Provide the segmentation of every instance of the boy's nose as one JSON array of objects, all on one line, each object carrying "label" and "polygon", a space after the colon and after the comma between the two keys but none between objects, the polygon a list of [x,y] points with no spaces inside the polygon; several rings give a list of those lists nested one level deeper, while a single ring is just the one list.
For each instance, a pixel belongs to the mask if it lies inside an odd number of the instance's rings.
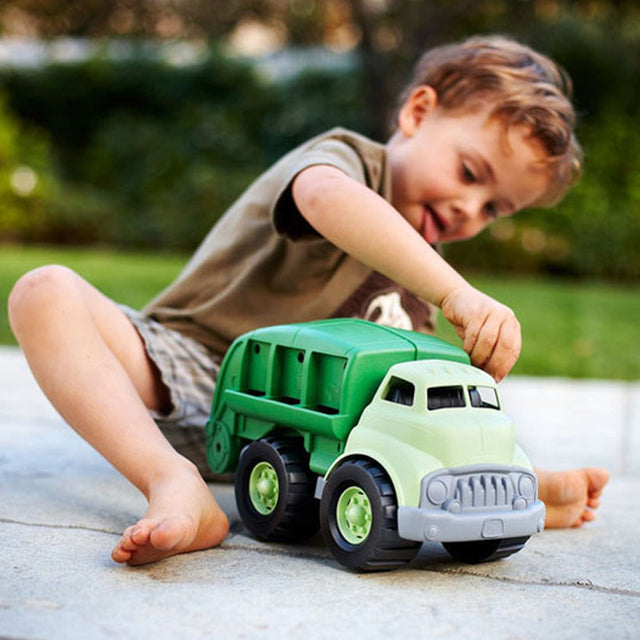
[{"label": "boy's nose", "polygon": [[466,221],[474,219],[481,215],[485,201],[484,194],[477,191],[467,194],[453,203],[453,207],[454,213],[459,220]]},{"label": "boy's nose", "polygon": [[467,201],[459,201],[454,203],[452,209],[453,209],[454,219],[460,224],[461,224],[473,218],[474,216],[473,214],[474,208],[473,204]]}]

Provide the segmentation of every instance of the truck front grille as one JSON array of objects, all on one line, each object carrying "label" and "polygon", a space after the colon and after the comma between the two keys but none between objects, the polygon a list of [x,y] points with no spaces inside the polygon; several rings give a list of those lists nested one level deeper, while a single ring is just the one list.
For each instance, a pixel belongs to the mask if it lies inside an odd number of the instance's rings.
[{"label": "truck front grille", "polygon": [[455,484],[453,499],[460,501],[462,509],[485,507],[489,506],[493,507],[510,505],[513,495],[513,487],[509,477],[503,474],[477,474],[459,478]]},{"label": "truck front grille", "polygon": [[536,499],[537,489],[535,476],[527,470],[472,470],[447,470],[433,473],[424,478],[422,484],[423,489],[421,503],[421,507],[440,508],[453,512],[486,509],[524,509]]}]

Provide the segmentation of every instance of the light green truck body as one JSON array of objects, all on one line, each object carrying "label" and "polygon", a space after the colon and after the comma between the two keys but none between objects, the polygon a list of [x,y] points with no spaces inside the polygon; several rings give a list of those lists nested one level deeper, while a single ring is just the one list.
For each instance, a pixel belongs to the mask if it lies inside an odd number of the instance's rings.
[{"label": "light green truck body", "polygon": [[512,421],[502,412],[493,378],[470,365],[467,353],[434,337],[354,319],[338,319],[260,329],[236,339],[222,363],[207,429],[207,454],[213,472],[234,471],[243,446],[267,437],[298,438],[307,454],[309,471],[318,476],[315,497],[321,500],[333,472],[351,460],[372,461],[387,474],[395,492],[398,535],[404,540],[450,542],[527,537],[543,528],[544,508],[537,498],[536,480],[530,462],[515,441]]}]

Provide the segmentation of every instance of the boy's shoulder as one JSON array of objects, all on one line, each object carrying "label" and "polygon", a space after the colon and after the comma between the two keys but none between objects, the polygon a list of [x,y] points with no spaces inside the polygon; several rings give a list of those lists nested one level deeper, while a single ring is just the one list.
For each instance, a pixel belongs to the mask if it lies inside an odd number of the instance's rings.
[{"label": "boy's shoulder", "polygon": [[360,155],[367,157],[374,157],[379,158],[384,156],[385,152],[385,145],[353,130],[341,127],[334,127],[310,139],[304,146],[308,148],[312,148],[320,144],[332,141],[340,142],[351,147]]},{"label": "boy's shoulder", "polygon": [[318,165],[335,167],[347,176],[371,189],[388,201],[391,196],[390,173],[387,169],[387,156],[385,146],[361,134],[342,127],[335,127],[308,140],[291,151],[268,170],[255,185],[253,193],[254,201],[257,196],[263,197],[278,233],[294,238],[300,238],[314,233],[298,211],[294,203],[291,188],[294,180],[302,171]]},{"label": "boy's shoulder", "polygon": [[382,144],[363,134],[344,127],[336,126],[320,134],[312,139],[318,139],[329,138],[343,140],[347,142],[355,142],[359,144],[383,147]]},{"label": "boy's shoulder", "polygon": [[[298,152],[305,156],[307,161],[320,164],[325,155],[329,164],[335,164],[337,158],[342,158],[346,165],[357,166],[363,182],[376,191],[385,191],[384,185],[387,159],[385,145],[362,134],[343,127],[335,127],[312,138],[298,148]],[[345,170],[347,174],[351,175],[351,171]]]}]

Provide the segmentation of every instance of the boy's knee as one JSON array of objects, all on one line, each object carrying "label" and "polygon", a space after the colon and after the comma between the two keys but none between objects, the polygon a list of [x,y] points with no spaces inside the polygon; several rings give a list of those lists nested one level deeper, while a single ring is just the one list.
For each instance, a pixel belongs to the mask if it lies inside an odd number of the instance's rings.
[{"label": "boy's knee", "polygon": [[64,301],[64,291],[73,286],[73,282],[76,276],[73,271],[65,267],[57,265],[49,265],[34,269],[21,276],[10,292],[8,300],[8,312],[10,324],[14,331],[21,322],[30,318],[36,313],[44,309],[50,304],[59,304]]}]

